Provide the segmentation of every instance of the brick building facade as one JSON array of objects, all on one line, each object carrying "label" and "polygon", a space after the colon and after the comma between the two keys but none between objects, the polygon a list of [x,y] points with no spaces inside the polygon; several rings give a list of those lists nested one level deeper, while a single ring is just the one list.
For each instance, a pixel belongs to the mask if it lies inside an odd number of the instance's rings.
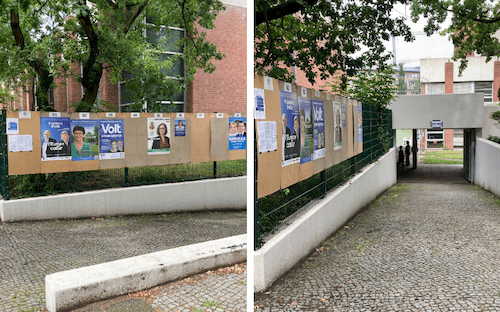
[{"label": "brick building facade", "polygon": [[[222,60],[213,62],[217,69],[211,74],[198,71],[189,85],[185,94],[185,101],[182,111],[191,113],[200,112],[207,113],[215,111],[229,113],[237,112],[245,113],[247,104],[246,95],[247,72],[246,68],[247,62],[246,26],[247,24],[246,1],[238,0],[222,0],[226,9],[220,12],[215,21],[215,29],[206,30],[208,41],[214,44],[225,56]],[[64,112],[70,112],[74,111],[72,104],[82,100],[82,85],[71,77],[55,77],[54,82],[57,86],[49,95],[49,101],[53,103],[54,110]],[[98,98],[108,103],[110,107],[100,107],[105,110],[119,111],[120,94],[119,85],[110,83],[109,74],[105,69],[101,80]],[[29,87],[24,90],[17,88],[12,91],[15,99],[2,105],[5,108],[24,110],[36,110],[32,91]],[[76,76],[81,75],[81,63],[74,63],[71,68]]]}]

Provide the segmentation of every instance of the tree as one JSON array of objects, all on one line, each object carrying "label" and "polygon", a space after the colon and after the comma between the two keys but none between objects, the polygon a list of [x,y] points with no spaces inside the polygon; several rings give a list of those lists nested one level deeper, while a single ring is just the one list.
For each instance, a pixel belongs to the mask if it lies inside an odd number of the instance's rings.
[{"label": "tree", "polygon": [[385,51],[383,41],[388,41],[391,35],[404,37],[405,41],[411,41],[413,37],[403,18],[391,18],[391,11],[396,3],[411,3],[406,0],[363,0],[355,1],[333,0],[289,0],[285,1],[271,0],[255,0],[255,57],[254,61],[256,73],[292,82],[293,74],[291,68],[295,66],[305,72],[307,78],[313,85],[317,77],[326,80],[341,73],[344,88],[349,77],[353,77],[359,69],[371,68],[377,64],[383,64],[391,55]]},{"label": "tree", "polygon": [[[208,42],[202,28],[211,29],[217,14],[225,7],[217,0],[18,0],[0,0],[0,57],[1,61],[0,78],[4,80],[21,79],[27,81],[29,77],[36,77],[38,87],[36,94],[39,106],[45,109],[48,105],[46,95],[49,88],[54,86],[54,77],[58,75],[69,76],[80,81],[84,89],[82,101],[76,105],[77,111],[91,111],[94,107],[103,70],[110,71],[112,82],[127,81],[128,97],[140,108],[145,101],[151,107],[159,100],[171,100],[187,86],[198,69],[210,72],[215,70],[212,60],[220,60],[223,56],[214,45]],[[185,77],[167,77],[168,72],[181,57],[186,73]],[[162,57],[161,51],[172,46],[184,46],[184,54],[168,58]],[[179,27],[185,30],[186,36],[170,40],[171,31],[167,28],[160,31],[161,25]],[[156,30],[162,39],[154,42],[143,36],[146,30]],[[77,76],[70,65],[81,61],[83,72]],[[145,24],[146,16],[149,22]]]},{"label": "tree", "polygon": [[405,78],[404,64],[402,63],[399,64],[398,77],[398,94],[406,94],[407,92],[407,88]]},{"label": "tree", "polygon": [[391,128],[383,123],[383,116],[386,110],[391,103],[397,96],[396,92],[397,88],[395,79],[396,75],[392,67],[378,67],[373,70],[364,70],[358,71],[357,76],[349,79],[348,88],[342,88],[339,83],[329,84],[333,92],[341,94],[342,96],[354,99],[363,103],[368,103],[377,106],[377,116],[378,120],[377,127],[377,140],[381,143],[385,150],[388,150],[392,139],[392,126]]},{"label": "tree", "polygon": [[414,0],[412,6],[412,19],[416,22],[422,17],[427,18],[427,23],[424,29],[428,35],[438,32],[442,23],[444,23],[447,17],[451,15],[451,25],[442,32],[442,34],[448,34],[455,46],[453,60],[460,60],[459,74],[461,74],[467,65],[467,61],[466,57],[475,51],[487,57],[487,61],[490,61],[492,56],[496,56],[500,55],[500,46],[499,39],[494,35],[500,28],[500,2],[496,1],[474,0],[461,1],[455,0]]}]

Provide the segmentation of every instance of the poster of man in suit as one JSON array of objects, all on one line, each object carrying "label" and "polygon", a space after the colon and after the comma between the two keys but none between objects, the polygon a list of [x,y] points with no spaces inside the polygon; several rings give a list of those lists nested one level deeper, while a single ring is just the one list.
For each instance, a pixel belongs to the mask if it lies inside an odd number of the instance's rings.
[{"label": "poster of man in suit", "polygon": [[299,136],[298,129],[295,129],[295,120],[298,121],[299,115],[299,108],[296,94],[286,91],[280,91],[281,115],[282,151],[282,166],[286,166],[295,163],[300,162],[299,145]]},{"label": "poster of man in suit", "polygon": [[40,117],[41,141],[41,156],[42,161],[60,160],[71,159],[70,144],[70,139],[68,134],[70,131],[70,119],[66,117]]}]

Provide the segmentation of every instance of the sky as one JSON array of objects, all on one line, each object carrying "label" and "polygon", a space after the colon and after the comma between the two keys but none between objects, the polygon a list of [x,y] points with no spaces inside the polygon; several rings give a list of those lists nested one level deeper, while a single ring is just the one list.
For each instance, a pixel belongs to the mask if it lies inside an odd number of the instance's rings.
[{"label": "sky", "polygon": [[[431,58],[445,58],[453,56],[453,45],[448,38],[437,34],[428,37],[424,34],[422,35],[415,35],[415,40],[411,43],[404,42],[403,37],[396,37],[396,57],[397,63],[404,62],[404,63],[417,61],[418,59]],[[411,22],[409,14],[410,14],[409,6],[397,5],[393,12],[394,16],[407,16],[408,20],[408,24],[413,32],[423,32],[425,24],[425,20],[421,19],[416,24]],[[392,52],[392,42],[387,42],[386,47],[388,50]],[[449,24],[449,19],[445,25],[445,26]]]}]

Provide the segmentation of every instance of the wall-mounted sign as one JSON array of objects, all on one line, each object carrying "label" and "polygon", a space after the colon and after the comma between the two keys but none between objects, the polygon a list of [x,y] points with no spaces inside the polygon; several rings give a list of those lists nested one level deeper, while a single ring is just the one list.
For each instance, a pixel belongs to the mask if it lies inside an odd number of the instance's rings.
[{"label": "wall-mounted sign", "polygon": [[434,120],[430,122],[430,127],[433,128],[443,128],[443,122],[440,120]]}]

